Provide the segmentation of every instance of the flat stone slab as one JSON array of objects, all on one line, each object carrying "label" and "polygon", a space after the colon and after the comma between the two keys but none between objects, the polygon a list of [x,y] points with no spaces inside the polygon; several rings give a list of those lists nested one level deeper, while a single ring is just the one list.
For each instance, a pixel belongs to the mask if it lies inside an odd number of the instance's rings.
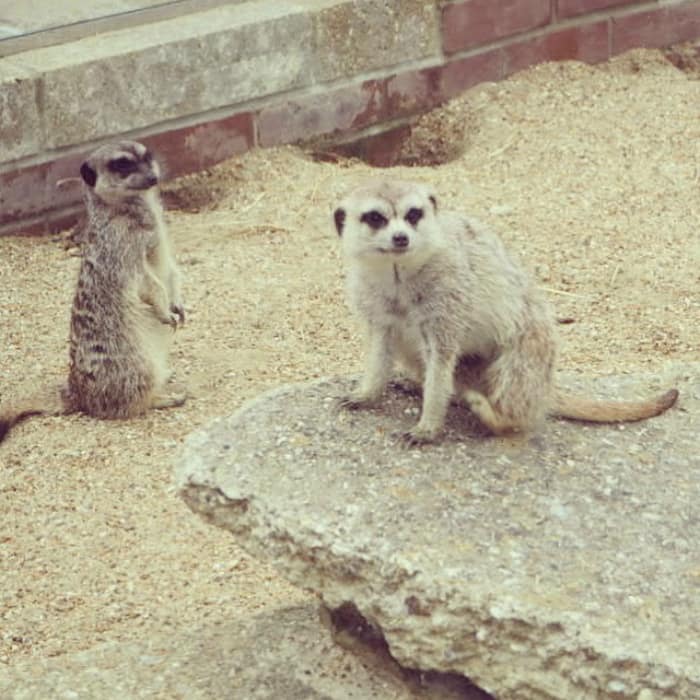
[{"label": "flat stone slab", "polygon": [[213,615],[196,628],[165,630],[160,638],[147,637],[137,642],[106,642],[89,649],[53,658],[26,658],[9,667],[0,664],[0,698],[6,700],[419,700],[438,697],[442,700],[482,700],[481,694],[466,694],[437,680],[428,682],[429,696],[424,685],[390,667],[379,667],[370,656],[352,654],[334,643],[324,628],[319,625],[318,605],[309,603],[230,620],[220,619]]},{"label": "flat stone slab", "polygon": [[182,494],[192,509],[232,533],[249,553],[273,563],[288,580],[317,592],[331,611],[351,605],[385,637],[392,655],[405,667],[459,673],[500,699],[700,699],[700,378],[700,365],[670,365],[660,377],[568,378],[567,384],[591,389],[598,395],[619,398],[641,396],[675,385],[681,390],[680,404],[658,418],[621,426],[596,426],[549,420],[540,436],[524,440],[485,437],[464,407],[451,407],[445,440],[439,445],[405,450],[392,437],[418,419],[419,399],[391,389],[380,408],[363,412],[337,412],[333,398],[348,391],[350,378],[284,387],[261,396],[238,411],[189,436],[176,472]]}]

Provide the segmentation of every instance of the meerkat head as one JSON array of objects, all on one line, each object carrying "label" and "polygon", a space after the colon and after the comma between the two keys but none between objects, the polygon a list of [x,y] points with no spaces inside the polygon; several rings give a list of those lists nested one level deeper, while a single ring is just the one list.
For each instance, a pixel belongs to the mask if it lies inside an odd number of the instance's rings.
[{"label": "meerkat head", "polygon": [[437,201],[431,190],[426,185],[396,181],[375,181],[354,190],[341,201],[334,212],[334,221],[337,233],[341,237],[344,253],[349,256],[391,260],[404,259],[406,263],[424,258],[436,243],[435,236],[440,230],[436,219]]},{"label": "meerkat head", "polygon": [[122,141],[102,146],[92,153],[81,166],[80,173],[83,180],[91,191],[101,199],[109,203],[116,203],[121,200],[128,199],[143,195],[158,184],[160,176],[159,166],[148,149],[141,143],[130,141]]}]

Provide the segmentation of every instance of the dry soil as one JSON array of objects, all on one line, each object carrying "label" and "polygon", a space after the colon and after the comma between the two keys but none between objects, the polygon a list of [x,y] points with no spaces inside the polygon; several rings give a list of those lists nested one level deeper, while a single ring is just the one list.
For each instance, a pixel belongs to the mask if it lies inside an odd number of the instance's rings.
[{"label": "dry soil", "polygon": [[[233,619],[286,606],[307,597],[241,551],[229,535],[204,524],[181,503],[171,485],[172,463],[186,434],[215,416],[234,412],[246,399],[282,383],[358,371],[361,360],[361,333],[344,305],[341,266],[330,216],[334,201],[349,185],[377,172],[359,161],[319,162],[299,149],[256,151],[168,187],[168,219],[184,275],[188,321],[176,337],[172,361],[178,379],[187,383],[192,396],[184,407],[125,422],[101,422],[82,416],[31,419],[15,429],[0,450],[0,666],[29,655],[45,658],[86,649],[103,642],[157,639],[210,618]],[[595,68],[576,63],[544,64],[498,84],[485,84],[420,121],[402,154],[402,165],[385,174],[432,183],[442,206],[465,210],[491,224],[538,278],[560,317],[574,321],[561,327],[560,366],[588,374],[635,372],[662,367],[667,360],[697,359],[700,321],[700,248],[698,237],[700,194],[700,83],[697,72],[677,68],[657,51],[638,51]],[[66,371],[68,319],[79,260],[57,238],[0,238],[0,401],[27,395],[43,384],[60,382]]]}]

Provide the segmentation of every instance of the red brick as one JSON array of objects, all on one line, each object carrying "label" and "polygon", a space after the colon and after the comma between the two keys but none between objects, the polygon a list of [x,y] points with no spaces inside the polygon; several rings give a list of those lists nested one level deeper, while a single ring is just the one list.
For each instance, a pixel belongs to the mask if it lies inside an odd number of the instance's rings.
[{"label": "red brick", "polygon": [[[81,186],[69,184],[57,189],[56,182],[60,179],[79,176],[80,165],[93,146],[83,152],[63,157],[53,161],[0,174],[0,233],[18,232],[45,233],[70,224],[81,209]],[[163,167],[165,179],[203,169],[251,148],[254,144],[252,114],[241,114],[200,125],[181,128],[138,139],[154,151]]]},{"label": "red brick", "polygon": [[640,13],[613,18],[612,23],[612,53],[617,54],[633,48],[642,46],[649,47],[659,47],[666,44],[665,10],[657,9]]},{"label": "red brick", "polygon": [[409,137],[412,129],[407,125],[402,125],[377,134],[362,137],[354,141],[341,144],[332,148],[329,152],[347,157],[353,157],[358,158],[376,167],[384,168],[395,165],[403,144]]},{"label": "red brick", "polygon": [[85,154],[65,156],[55,161],[27,167],[0,175],[0,226],[45,214],[81,202],[81,189],[79,185],[67,185],[59,188],[55,185],[59,179],[70,177],[79,177],[79,169]]},{"label": "red brick", "polygon": [[440,92],[445,101],[482,82],[499,80],[504,77],[503,66],[504,59],[502,49],[493,49],[483,53],[450,62],[444,66],[440,80]]},{"label": "red brick", "polygon": [[664,47],[671,44],[700,37],[700,2],[694,1],[672,6],[668,6],[648,11],[616,17],[612,19],[612,53],[617,54],[637,47],[656,48]]},{"label": "red brick", "polygon": [[196,125],[176,129],[137,139],[148,146],[155,153],[162,168],[164,179],[170,179],[185,174],[198,171],[250,150],[254,145],[254,132],[253,115],[249,113],[240,113],[225,118]]},{"label": "red brick", "polygon": [[696,40],[700,38],[700,1],[688,2],[680,5],[666,7],[666,19],[667,45],[687,41]]},{"label": "red brick", "polygon": [[51,234],[68,229],[79,220],[84,210],[82,203],[71,207],[54,211],[39,216],[12,222],[5,225],[0,225],[0,238],[4,235],[17,235],[30,236]]},{"label": "red brick", "polygon": [[395,119],[424,112],[444,102],[467,89],[481,82],[497,80],[502,77],[502,52],[498,49],[483,52],[466,58],[453,61],[445,65],[409,71],[391,76],[385,80],[385,118]]},{"label": "red brick", "polygon": [[258,139],[260,146],[265,147],[308,140],[321,136],[354,131],[376,123],[387,117],[384,81],[370,81],[339,89],[302,97],[261,109],[257,115]]},{"label": "red brick", "polygon": [[82,210],[81,187],[79,183],[67,184],[58,189],[56,182],[64,178],[79,177],[79,167],[86,154],[74,154],[53,161],[0,174],[0,236],[9,233],[44,234],[65,228],[76,220],[78,213]]},{"label": "red brick", "polygon": [[386,80],[386,87],[387,109],[392,118],[412,114],[432,108],[443,102],[445,98],[442,89],[442,83],[443,65],[430,68],[409,71],[391,76]]},{"label": "red brick", "polygon": [[641,0],[558,0],[557,17],[562,19],[603,10],[616,8],[626,5],[639,4]]},{"label": "red brick", "polygon": [[609,26],[606,20],[554,31],[511,44],[503,48],[505,57],[504,72],[508,75],[540,62],[566,60],[578,60],[590,63],[602,62],[609,58]]},{"label": "red brick", "polygon": [[547,25],[551,18],[551,0],[463,0],[444,6],[442,16],[443,49],[449,54],[487,44],[499,39]]}]

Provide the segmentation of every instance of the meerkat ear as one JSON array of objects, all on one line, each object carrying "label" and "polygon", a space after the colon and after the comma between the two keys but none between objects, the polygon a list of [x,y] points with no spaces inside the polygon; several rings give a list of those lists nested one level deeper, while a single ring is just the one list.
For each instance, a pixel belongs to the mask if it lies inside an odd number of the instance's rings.
[{"label": "meerkat ear", "polygon": [[343,230],[345,224],[346,218],[346,211],[342,208],[337,208],[334,213],[334,219],[337,232],[339,236],[342,236]]},{"label": "meerkat ear", "polygon": [[97,178],[97,174],[93,168],[89,166],[87,162],[83,162],[80,169],[80,173],[82,178],[87,185],[91,187],[95,186]]}]

